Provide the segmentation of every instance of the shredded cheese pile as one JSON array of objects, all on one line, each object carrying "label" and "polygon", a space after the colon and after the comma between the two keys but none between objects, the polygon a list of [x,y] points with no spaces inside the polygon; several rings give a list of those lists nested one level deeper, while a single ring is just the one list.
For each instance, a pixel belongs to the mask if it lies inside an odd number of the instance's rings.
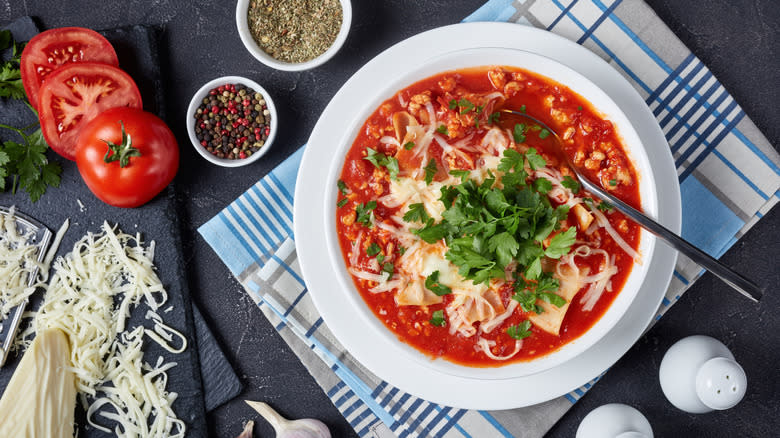
[{"label": "shredded cheese pile", "polygon": [[[94,423],[92,417],[97,411],[103,417],[116,422],[114,434],[130,437],[165,436],[184,437],[185,426],[170,407],[178,394],[166,392],[167,370],[176,365],[174,361],[165,365],[160,357],[155,366],[143,362],[142,340],[145,334],[169,351],[180,352],[186,348],[186,337],[163,323],[157,311],[167,300],[167,294],[153,268],[154,242],[145,247],[139,235],[131,236],[104,223],[100,234],[89,233],[75,244],[72,252],[54,262],[54,272],[43,302],[30,327],[22,334],[26,337],[49,328],[58,328],[68,335],[71,347],[71,362],[82,404],[87,410],[89,423],[99,429],[111,433],[110,429]],[[126,332],[126,324],[132,309],[142,301],[150,308],[147,318],[154,321],[154,330],[146,330],[142,325]],[[165,343],[172,340],[174,333],[181,339],[181,347],[176,349]],[[115,412],[99,410],[109,404]],[[90,407],[87,396],[94,400]]]}]

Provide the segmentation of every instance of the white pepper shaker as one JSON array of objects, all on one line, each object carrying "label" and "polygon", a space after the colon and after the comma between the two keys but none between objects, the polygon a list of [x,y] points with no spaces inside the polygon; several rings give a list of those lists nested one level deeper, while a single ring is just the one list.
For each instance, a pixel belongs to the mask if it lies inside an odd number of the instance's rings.
[{"label": "white pepper shaker", "polygon": [[634,408],[624,404],[614,403],[600,406],[592,411],[583,419],[578,428],[576,434],[576,438],[653,438],[653,434],[652,429],[648,421],[641,412]]},{"label": "white pepper shaker", "polygon": [[684,338],[670,347],[662,360],[659,371],[659,377],[662,390],[669,401],[678,408],[689,413],[703,413],[731,408],[740,402],[745,394],[747,382],[744,370],[734,359],[733,355],[725,345],[712,337],[697,335]]}]

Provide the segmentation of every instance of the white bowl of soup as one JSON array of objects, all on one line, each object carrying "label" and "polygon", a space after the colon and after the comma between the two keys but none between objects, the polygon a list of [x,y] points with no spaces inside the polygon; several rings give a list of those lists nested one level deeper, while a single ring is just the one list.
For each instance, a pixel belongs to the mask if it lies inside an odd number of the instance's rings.
[{"label": "white bowl of soup", "polygon": [[628,309],[646,275],[656,240],[627,218],[580,187],[554,151],[556,137],[536,123],[508,117],[502,110],[522,111],[541,120],[559,134],[564,153],[595,182],[628,203],[653,216],[658,209],[652,174],[643,145],[627,118],[606,94],[579,73],[543,56],[513,49],[483,48],[445,54],[407,72],[366,99],[333,153],[323,208],[328,252],[345,299],[377,342],[396,343],[407,357],[445,373],[480,379],[514,378],[544,371],[573,358],[601,339]]}]

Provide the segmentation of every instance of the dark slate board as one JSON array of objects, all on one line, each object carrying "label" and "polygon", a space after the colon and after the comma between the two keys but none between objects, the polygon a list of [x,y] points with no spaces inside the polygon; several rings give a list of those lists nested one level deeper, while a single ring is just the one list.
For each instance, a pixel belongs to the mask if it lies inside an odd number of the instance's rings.
[{"label": "dark slate board", "polygon": [[[62,182],[59,188],[51,189],[36,203],[31,203],[26,193],[0,193],[0,205],[16,205],[18,210],[34,217],[55,232],[66,218],[70,218],[71,224],[57,255],[63,255],[72,249],[73,243],[88,232],[99,232],[103,219],[112,224],[118,223],[121,229],[130,234],[140,231],[145,241],[156,240],[156,263],[158,274],[166,287],[169,297],[166,306],[172,305],[175,310],[163,315],[167,323],[187,336],[189,348],[181,354],[171,355],[152,342],[146,342],[145,360],[152,363],[160,356],[179,364],[169,371],[168,390],[180,394],[173,406],[178,416],[187,423],[188,436],[206,436],[205,404],[213,408],[235,396],[241,389],[238,379],[216,343],[200,313],[192,310],[187,288],[173,184],[146,206],[134,209],[122,209],[109,206],[96,199],[80,179],[75,163],[60,158],[49,152],[63,167]],[[145,109],[165,117],[165,104],[160,69],[157,60],[157,40],[160,30],[137,26],[103,32],[116,48],[122,66],[137,82],[142,94]],[[33,114],[18,102],[1,102],[0,107],[1,122],[22,127],[35,121]],[[19,40],[27,39],[37,32],[34,24],[27,16],[7,26]],[[0,387],[5,387],[19,359],[11,357],[5,367],[0,370]],[[132,312],[130,327],[139,324],[150,325],[144,319],[146,308],[142,305]],[[200,364],[201,359],[204,365],[203,378],[219,378],[218,384],[212,381],[207,385],[209,399],[205,403]],[[101,436],[105,434],[90,428],[84,428],[80,436]],[[10,132],[0,132],[0,140],[12,139]],[[77,412],[77,422],[84,426],[83,412]],[[199,318],[197,330],[193,317],[194,313]],[[79,205],[77,199],[84,204],[83,210]]]}]

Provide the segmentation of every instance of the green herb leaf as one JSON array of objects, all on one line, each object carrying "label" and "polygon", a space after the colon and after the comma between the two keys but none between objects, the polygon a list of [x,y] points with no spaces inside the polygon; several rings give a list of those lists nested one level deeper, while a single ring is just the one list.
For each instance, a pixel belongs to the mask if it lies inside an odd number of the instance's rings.
[{"label": "green herb leaf", "polygon": [[500,117],[500,112],[493,112],[488,118],[488,123],[491,124],[495,124],[499,121]]},{"label": "green herb leaf", "polygon": [[440,272],[437,270],[427,277],[425,281],[425,287],[432,292],[438,296],[443,296],[452,293],[452,289],[445,285],[439,283],[439,278]]},{"label": "green herb leaf", "polygon": [[436,130],[438,133],[446,135],[449,135],[448,129],[447,129],[446,125],[439,125]]},{"label": "green herb leaf", "polygon": [[404,144],[404,149],[406,150],[410,150],[414,148],[415,147],[415,143],[411,141]]},{"label": "green herb leaf", "polygon": [[449,103],[449,109],[453,110],[457,108],[458,104],[457,100],[455,99],[451,99]]},{"label": "green herb leaf", "polygon": [[578,106],[577,109],[578,111],[582,111],[583,109],[583,107],[582,106]]},{"label": "green herb leaf", "polygon": [[399,172],[399,164],[396,158],[384,155],[369,147],[367,147],[367,156],[363,158],[371,163],[378,168],[385,167],[392,179],[396,180]]},{"label": "green herb leaf", "polygon": [[526,320],[521,323],[517,325],[510,326],[507,330],[507,334],[514,339],[521,340],[528,337],[533,333],[529,330],[531,329],[531,325],[530,321]]},{"label": "green herb leaf", "polygon": [[380,264],[382,264],[385,259],[385,256],[382,254],[378,254],[376,258],[377,262]]},{"label": "green herb leaf", "polygon": [[382,264],[382,272],[384,272],[388,274],[388,278],[392,277],[394,273],[394,264],[390,262],[386,262]]},{"label": "green herb leaf", "polygon": [[572,178],[571,176],[567,175],[566,175],[561,182],[561,185],[566,188],[570,189],[574,194],[578,193],[580,189],[580,183]]},{"label": "green herb leaf", "polygon": [[337,207],[339,207],[340,208],[344,206],[348,203],[348,198],[344,198],[339,201],[338,200]]},{"label": "green herb leaf", "polygon": [[576,238],[576,227],[571,227],[564,232],[555,235],[550,241],[550,244],[545,251],[546,256],[554,259],[558,259],[569,252],[571,247],[574,243]]},{"label": "green herb leaf", "polygon": [[525,133],[526,129],[526,125],[524,124],[515,124],[513,131],[513,136],[515,143],[523,143],[526,139]]},{"label": "green herb leaf", "polygon": [[540,177],[533,181],[533,188],[540,193],[547,194],[552,188],[552,182],[545,178]]},{"label": "green herb leaf", "polygon": [[432,311],[432,316],[429,322],[433,325],[438,327],[442,327],[446,326],[446,319],[445,321],[443,310],[437,310],[433,312]]},{"label": "green herb leaf", "polygon": [[612,179],[609,181],[609,185],[612,186],[616,186],[617,184],[618,183],[616,179]]},{"label": "green herb leaf", "polygon": [[458,107],[459,105],[461,109],[459,114],[464,114],[470,111],[475,107],[473,103],[468,100],[462,97],[458,103]]},{"label": "green herb leaf", "polygon": [[371,257],[375,256],[381,252],[381,248],[374,242],[372,242],[370,246],[366,249],[366,254]]},{"label": "green herb leaf", "polygon": [[544,139],[546,138],[550,135],[550,131],[544,128],[539,132],[539,137],[540,139]]},{"label": "green herb leaf", "polygon": [[535,148],[530,148],[526,151],[525,156],[528,161],[530,167],[534,170],[545,166],[546,162],[543,157],[539,156]]},{"label": "green herb leaf", "polygon": [[434,177],[438,170],[435,159],[431,158],[428,164],[424,167],[425,175],[424,179],[427,185],[430,185]]},{"label": "green herb leaf", "polygon": [[430,217],[425,209],[424,204],[420,203],[409,204],[409,210],[403,215],[403,220],[407,222],[417,222],[426,223],[430,218]]},{"label": "green herb leaf", "polygon": [[347,195],[349,192],[348,186],[346,184],[343,180],[339,179],[337,182],[338,189],[339,189],[342,195]]},{"label": "green herb leaf", "polygon": [[370,228],[372,226],[373,212],[377,205],[377,201],[373,200],[365,204],[362,203],[357,205],[355,210],[357,214],[356,221],[363,224],[365,226]]},{"label": "green herb leaf", "polygon": [[561,307],[566,304],[566,300],[562,297],[554,293],[550,292],[537,292],[537,296],[542,300],[557,307]]},{"label": "green herb leaf", "polygon": [[472,171],[466,170],[461,170],[455,169],[449,171],[449,174],[454,176],[460,178],[462,183],[468,180],[470,176],[471,172]]},{"label": "green herb leaf", "polygon": [[605,201],[601,201],[597,207],[600,210],[605,212],[612,211],[614,208],[614,206],[609,203]]}]

